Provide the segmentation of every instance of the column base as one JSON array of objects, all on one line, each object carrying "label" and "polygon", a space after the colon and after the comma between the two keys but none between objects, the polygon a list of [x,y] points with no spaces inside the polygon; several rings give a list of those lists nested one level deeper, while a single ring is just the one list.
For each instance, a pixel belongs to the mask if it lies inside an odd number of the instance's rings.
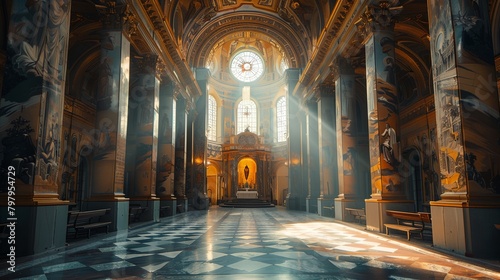
[{"label": "column base", "polygon": [[189,208],[188,207],[188,198],[185,196],[181,196],[183,197],[177,197],[177,203],[176,210],[176,214],[187,212]]},{"label": "column base", "polygon": [[353,217],[347,213],[346,214],[345,208],[360,208],[364,208],[364,205],[360,207],[359,207],[359,203],[355,200],[353,199],[339,198],[335,198],[334,202],[335,210],[335,218],[339,220],[350,222],[355,222]]},{"label": "column base", "polygon": [[299,201],[298,197],[294,196],[293,196],[289,194],[286,198],[286,208],[289,210],[299,210],[300,206],[299,205]]},{"label": "column base", "polygon": [[306,212],[309,213],[319,213],[318,210],[318,204],[317,198],[313,198],[309,197],[307,198],[306,199]]},{"label": "column base", "polygon": [[54,251],[65,247],[68,211],[68,204],[64,205],[32,206],[15,207],[15,215],[16,221],[7,221],[7,212],[7,207],[0,207],[0,219],[8,224],[13,223],[14,227],[8,227],[6,230],[9,236],[15,236],[15,244],[8,244],[7,239],[3,239],[0,243],[0,251],[2,256],[5,256],[11,252],[11,246],[14,246],[14,252],[16,257],[26,256],[50,251]]},{"label": "column base", "polygon": [[496,259],[500,257],[500,237],[500,230],[494,226],[500,224],[500,208],[471,208],[463,207],[462,201],[458,201],[454,204],[447,202],[436,201],[431,203],[432,230],[433,244],[436,247],[454,252],[468,257],[481,258],[494,258]]},{"label": "column base", "polygon": [[387,216],[385,212],[387,210],[394,210],[410,212],[414,212],[414,206],[413,201],[405,200],[380,200],[371,198],[373,199],[366,199],[365,202],[366,224],[366,230],[381,232],[381,233],[385,232],[384,223],[391,223],[396,222],[392,218]]},{"label": "column base", "polygon": [[321,197],[317,199],[318,214],[321,216],[330,217],[336,218],[335,217],[335,210],[334,199],[332,198],[327,198]]},{"label": "column base", "polygon": [[177,199],[173,196],[169,196],[171,197],[163,197],[161,198],[160,207],[160,217],[173,216],[177,213]]},{"label": "column base", "polygon": [[160,220],[160,199],[155,197],[151,197],[153,198],[131,198],[130,201],[130,207],[137,206],[141,206],[139,207],[147,208],[146,209],[140,216],[136,222],[145,222],[150,221],[159,222]]}]

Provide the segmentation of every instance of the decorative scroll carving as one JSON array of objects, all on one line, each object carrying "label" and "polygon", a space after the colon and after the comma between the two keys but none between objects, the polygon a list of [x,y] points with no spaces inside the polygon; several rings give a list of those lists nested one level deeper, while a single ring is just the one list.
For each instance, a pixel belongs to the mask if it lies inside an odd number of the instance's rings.
[{"label": "decorative scroll carving", "polygon": [[342,74],[353,74],[353,68],[350,59],[339,56],[337,56],[332,62],[329,66],[330,70],[333,74],[336,78],[337,77]]},{"label": "decorative scroll carving", "polygon": [[389,1],[381,1],[376,5],[371,5],[367,6],[365,11],[362,15],[360,19],[355,23],[358,29],[360,35],[364,38],[372,32],[378,30],[392,30],[394,26],[394,22],[395,16],[399,14],[402,11],[403,7],[394,5],[398,3],[397,0],[395,4],[389,3]]}]

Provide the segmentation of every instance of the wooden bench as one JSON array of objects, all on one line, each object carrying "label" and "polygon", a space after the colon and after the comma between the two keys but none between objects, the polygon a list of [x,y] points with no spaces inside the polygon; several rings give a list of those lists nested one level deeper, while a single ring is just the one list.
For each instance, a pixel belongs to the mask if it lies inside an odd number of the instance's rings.
[{"label": "wooden bench", "polygon": [[178,204],[177,207],[177,213],[183,213],[184,211],[184,204]]},{"label": "wooden bench", "polygon": [[163,217],[167,216],[170,213],[171,207],[167,205],[165,206],[161,206],[160,209],[160,216]]},{"label": "wooden bench", "polygon": [[[399,230],[407,233],[407,239],[410,240],[412,232],[418,232],[423,240],[424,236],[423,234],[425,230],[430,229],[431,219],[431,214],[424,212],[407,212],[390,210],[386,210],[386,214],[391,217],[393,217],[397,220],[397,224],[384,224],[386,230],[386,234],[389,235],[389,229]],[[428,226],[426,229],[426,225]]]},{"label": "wooden bench", "polygon": [[68,212],[68,229],[74,229],[75,233],[74,237],[77,238],[79,232],[83,231],[87,231],[87,238],[90,238],[91,230],[98,228],[106,228],[106,233],[110,232],[109,231],[109,225],[112,223],[109,221],[101,221],[101,217],[105,216],[111,209],[97,209],[99,210],[81,211],[80,212],[72,211]]},{"label": "wooden bench", "polygon": [[139,222],[141,217],[148,208],[149,207],[142,207],[141,205],[137,204],[131,204],[129,208],[129,223],[138,222]]},{"label": "wooden bench", "polygon": [[366,221],[366,217],[365,210],[364,208],[360,209],[354,208],[345,208],[346,211],[356,220],[361,224],[361,221],[364,220]]},{"label": "wooden bench", "polygon": [[[332,215],[334,218],[335,214],[334,210],[335,208],[333,204],[330,206],[324,206],[321,208],[328,210],[328,211],[332,211]],[[328,213],[327,211],[325,214]]]}]

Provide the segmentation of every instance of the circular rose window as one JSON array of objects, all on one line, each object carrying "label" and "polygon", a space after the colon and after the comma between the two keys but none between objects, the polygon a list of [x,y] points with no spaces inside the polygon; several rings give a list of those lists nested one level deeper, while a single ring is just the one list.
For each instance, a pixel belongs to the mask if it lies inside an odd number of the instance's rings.
[{"label": "circular rose window", "polygon": [[264,71],[263,61],[261,57],[254,52],[250,51],[243,51],[234,56],[231,62],[230,66],[230,70],[234,77],[243,82],[252,82],[256,80],[261,77]]}]

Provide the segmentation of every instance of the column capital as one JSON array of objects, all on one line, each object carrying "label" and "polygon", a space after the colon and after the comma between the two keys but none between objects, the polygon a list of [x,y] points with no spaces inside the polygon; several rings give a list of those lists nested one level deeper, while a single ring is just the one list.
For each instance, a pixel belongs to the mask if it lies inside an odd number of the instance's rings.
[{"label": "column capital", "polygon": [[117,1],[111,0],[113,1],[107,1],[95,6],[100,16],[100,19],[105,29],[123,30],[129,37],[135,34],[137,30],[137,17],[133,14],[128,5],[124,4],[117,4]]},{"label": "column capital", "polygon": [[345,74],[354,74],[354,70],[351,59],[340,56],[338,56],[333,59],[331,64],[329,66],[330,70],[334,75],[336,80],[340,75]]},{"label": "column capital", "polygon": [[132,61],[139,71],[144,72],[151,74],[157,74],[158,67],[159,61],[158,56],[154,54],[147,54],[143,56],[137,56],[133,57]]},{"label": "column capital", "polygon": [[361,16],[355,23],[357,27],[359,33],[363,38],[367,38],[373,32],[378,31],[389,30],[393,30],[394,26],[394,18],[402,11],[403,7],[399,5],[399,1],[395,0],[396,1],[375,1],[371,4],[366,7],[365,10]]}]

